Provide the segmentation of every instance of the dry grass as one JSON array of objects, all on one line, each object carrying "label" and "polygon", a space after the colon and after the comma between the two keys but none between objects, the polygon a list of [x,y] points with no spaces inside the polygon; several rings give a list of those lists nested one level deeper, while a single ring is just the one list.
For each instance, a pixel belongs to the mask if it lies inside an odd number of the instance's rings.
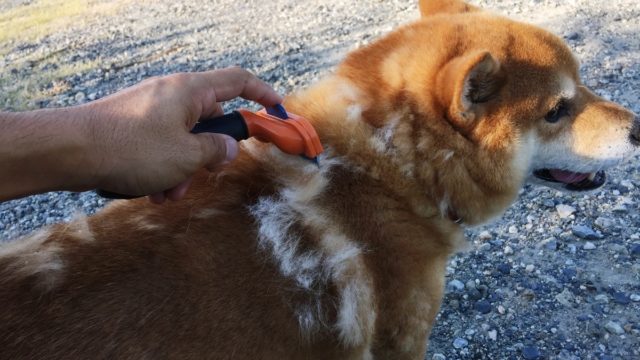
[{"label": "dry grass", "polygon": [[[96,17],[114,16],[127,0],[35,0],[22,5],[16,6],[0,12],[0,57],[9,55],[14,47],[13,42],[24,43],[35,42],[48,35],[59,32],[68,33],[72,38],[74,30],[86,26]],[[11,67],[15,69],[24,68],[26,63],[35,64],[28,76],[15,74],[8,69],[0,69],[0,109],[27,110],[36,107],[35,103],[39,100],[53,97],[68,90],[70,86],[65,79],[72,75],[89,71],[99,66],[98,61],[78,61],[71,63],[65,62],[64,57],[66,49],[60,49],[47,53],[31,53],[11,61]],[[44,70],[43,65],[54,65]]]},{"label": "dry grass", "polygon": [[25,41],[34,40],[60,30],[66,30],[70,27],[83,24],[86,18],[99,13],[103,15],[116,11],[123,1],[98,2],[85,0],[37,0],[24,5],[12,8],[7,11],[0,13],[0,43],[5,43],[12,40],[20,40]]}]

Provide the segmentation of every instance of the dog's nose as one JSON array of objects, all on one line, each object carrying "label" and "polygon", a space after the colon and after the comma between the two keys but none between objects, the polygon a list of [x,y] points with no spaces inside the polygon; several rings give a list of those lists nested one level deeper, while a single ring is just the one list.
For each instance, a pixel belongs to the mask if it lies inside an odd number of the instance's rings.
[{"label": "dog's nose", "polygon": [[636,146],[640,146],[640,117],[636,117],[634,123],[631,130],[630,136],[630,140],[632,144]]}]

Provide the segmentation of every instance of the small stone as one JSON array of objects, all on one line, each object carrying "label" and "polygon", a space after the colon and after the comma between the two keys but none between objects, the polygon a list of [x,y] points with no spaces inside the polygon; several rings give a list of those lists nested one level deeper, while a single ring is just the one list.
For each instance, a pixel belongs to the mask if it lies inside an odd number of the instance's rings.
[{"label": "small stone", "polygon": [[511,234],[517,234],[518,232],[518,228],[515,226],[511,226],[508,228],[508,232]]},{"label": "small stone", "polygon": [[568,205],[562,204],[558,204],[560,205],[556,205],[556,210],[560,218],[567,218],[577,210],[573,207]]},{"label": "small stone", "polygon": [[575,41],[580,39],[581,37],[581,35],[577,32],[571,32],[565,36],[567,40]]},{"label": "small stone", "polygon": [[619,335],[624,334],[625,331],[621,325],[613,321],[609,321],[604,326],[607,331],[612,334]]},{"label": "small stone", "polygon": [[508,263],[502,263],[497,266],[498,271],[506,275],[510,274],[512,266]]},{"label": "small stone", "polygon": [[588,315],[586,314],[582,314],[577,317],[577,320],[582,322],[590,320],[592,318]]},{"label": "small stone", "polygon": [[474,305],[474,309],[482,314],[487,314],[491,312],[491,304],[486,300],[478,300]]},{"label": "small stone", "polygon": [[613,300],[614,302],[618,304],[624,305],[628,305],[631,301],[630,297],[625,294],[626,293],[620,292],[615,292],[612,294]]},{"label": "small stone", "polygon": [[573,305],[575,298],[573,294],[568,289],[564,289],[563,291],[555,296],[556,301],[560,303],[565,306],[570,307]]},{"label": "small stone", "polygon": [[504,254],[507,255],[513,254],[513,249],[509,246],[508,245],[506,246],[505,247],[503,251]]},{"label": "small stone", "polygon": [[631,181],[627,180],[623,180],[620,182],[620,186],[625,188],[629,190],[632,189],[634,189],[635,186],[634,185]]},{"label": "small stone", "polygon": [[540,352],[537,347],[533,346],[525,346],[522,350],[522,355],[524,359],[529,360],[534,360],[539,359],[541,355]]},{"label": "small stone", "polygon": [[476,289],[476,284],[474,280],[470,280],[466,282],[465,287],[468,290]]},{"label": "small stone", "polygon": [[487,332],[487,334],[490,340],[495,341],[497,340],[497,330],[491,330]]},{"label": "small stone", "polygon": [[632,244],[630,251],[630,255],[637,257],[640,257],[640,244],[636,243],[634,244]]},{"label": "small stone", "polygon": [[546,250],[555,251],[558,249],[558,243],[557,239],[552,237],[553,238],[549,238],[542,241],[540,245],[546,249]]},{"label": "small stone", "polygon": [[432,360],[446,360],[446,359],[445,355],[444,355],[440,353],[436,353],[432,356]]},{"label": "small stone", "polygon": [[608,229],[614,226],[614,220],[607,218],[603,217],[599,217],[594,221],[594,225],[601,229]]},{"label": "small stone", "polygon": [[92,101],[96,99],[97,97],[97,93],[90,93],[87,97],[88,99]]},{"label": "small stone", "polygon": [[80,91],[81,92],[76,93],[75,97],[74,98],[76,102],[80,103],[85,101],[86,97],[85,93]]},{"label": "small stone", "polygon": [[525,267],[525,271],[530,273],[534,271],[535,270],[535,266],[532,264],[530,264]]},{"label": "small stone", "polygon": [[498,305],[497,309],[498,313],[502,315],[506,313],[506,309],[502,305]]},{"label": "small stone", "polygon": [[459,349],[464,348],[468,346],[468,342],[466,339],[462,338],[456,338],[453,342],[453,344],[454,348]]},{"label": "small stone", "polygon": [[577,225],[572,228],[572,232],[574,236],[584,239],[589,240],[596,240],[601,239],[604,237],[600,234],[595,232],[594,230],[587,226],[581,225]]},{"label": "small stone", "polygon": [[491,244],[487,242],[488,243],[484,243],[479,246],[478,249],[479,252],[485,252],[490,250],[491,248]]},{"label": "small stone", "polygon": [[464,290],[464,283],[456,279],[454,279],[448,283],[447,288],[451,291],[455,291],[460,292]]},{"label": "small stone", "polygon": [[634,302],[640,302],[640,294],[634,294],[630,295],[630,300]]},{"label": "small stone", "polygon": [[584,250],[592,250],[596,249],[596,247],[594,243],[590,242],[586,242],[584,246],[583,247]]},{"label": "small stone", "polygon": [[608,303],[609,301],[609,299],[607,295],[605,294],[599,294],[594,297],[594,300],[600,303]]},{"label": "small stone", "polygon": [[478,236],[479,239],[483,241],[487,241],[492,239],[492,236],[490,232],[485,230],[486,231],[482,231]]},{"label": "small stone", "polygon": [[628,213],[628,210],[626,206],[622,204],[618,204],[612,208],[612,211],[617,213],[622,214]]}]

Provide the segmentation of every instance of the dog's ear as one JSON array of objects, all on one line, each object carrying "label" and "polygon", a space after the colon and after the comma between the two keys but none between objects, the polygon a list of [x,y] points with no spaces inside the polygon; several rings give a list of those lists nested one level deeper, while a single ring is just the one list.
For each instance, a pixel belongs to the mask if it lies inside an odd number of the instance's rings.
[{"label": "dog's ear", "polygon": [[419,3],[420,11],[423,17],[438,14],[447,13],[451,14],[456,13],[471,12],[480,11],[480,8],[470,5],[463,1],[457,0],[420,0]]},{"label": "dog's ear", "polygon": [[447,116],[462,126],[472,123],[487,103],[497,96],[506,82],[506,74],[498,61],[487,51],[481,51],[455,58],[448,63],[439,73],[437,83],[440,103],[447,109]]}]

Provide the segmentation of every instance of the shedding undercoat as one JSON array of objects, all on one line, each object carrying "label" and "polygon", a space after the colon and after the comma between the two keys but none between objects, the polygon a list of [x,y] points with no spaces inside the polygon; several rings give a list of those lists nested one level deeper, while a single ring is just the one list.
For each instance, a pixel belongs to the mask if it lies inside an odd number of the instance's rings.
[{"label": "shedding undercoat", "polygon": [[45,293],[53,289],[62,281],[64,266],[61,249],[56,243],[47,243],[52,234],[47,228],[39,231],[32,235],[4,246],[0,250],[0,264],[5,264],[4,272],[17,279],[35,277],[34,288],[42,293]]},{"label": "shedding undercoat", "polygon": [[[256,204],[250,207],[250,211],[258,225],[259,246],[270,254],[284,276],[293,279],[298,287],[309,295],[307,303],[299,304],[295,311],[302,334],[309,338],[323,327],[332,326],[327,323],[326,308],[331,304],[323,304],[322,292],[331,284],[338,289],[337,319],[332,328],[338,332],[341,343],[348,346],[357,346],[369,341],[375,319],[375,314],[372,285],[363,260],[363,249],[338,230],[332,223],[330,215],[313,201],[326,189],[332,167],[341,165],[341,161],[322,156],[320,160],[321,168],[308,164],[303,165],[300,178],[288,182],[278,195],[260,198]],[[301,250],[301,233],[292,228],[297,225],[305,227],[316,236],[311,249]],[[283,157],[283,155],[272,151],[269,156]],[[298,163],[292,166],[302,165]]]}]

